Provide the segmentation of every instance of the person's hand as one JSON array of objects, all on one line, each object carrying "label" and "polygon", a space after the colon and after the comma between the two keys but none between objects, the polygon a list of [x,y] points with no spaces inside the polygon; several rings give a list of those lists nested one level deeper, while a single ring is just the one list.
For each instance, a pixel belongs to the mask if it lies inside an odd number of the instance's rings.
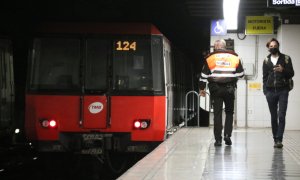
[{"label": "person's hand", "polygon": [[273,70],[276,72],[282,72],[283,71],[283,67],[279,64],[279,65],[274,66]]},{"label": "person's hand", "polygon": [[206,94],[205,90],[200,90],[200,93],[199,91],[200,96],[201,96],[205,97],[206,95]]}]

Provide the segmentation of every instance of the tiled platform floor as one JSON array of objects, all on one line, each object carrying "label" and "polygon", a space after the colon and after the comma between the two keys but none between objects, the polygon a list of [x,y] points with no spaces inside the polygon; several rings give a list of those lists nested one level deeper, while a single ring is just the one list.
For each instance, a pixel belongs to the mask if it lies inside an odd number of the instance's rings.
[{"label": "tiled platform floor", "polygon": [[120,180],[173,180],[226,179],[249,179],[253,180],[260,179],[291,179],[300,180],[300,131],[286,131],[283,143],[284,147],[281,149],[273,148],[273,141],[270,128],[255,129],[251,128],[247,129],[234,129],[232,136],[232,146],[227,146],[223,143],[221,147],[214,147],[213,128],[209,127],[202,127],[198,128],[182,128],[166,141],[118,178]]}]

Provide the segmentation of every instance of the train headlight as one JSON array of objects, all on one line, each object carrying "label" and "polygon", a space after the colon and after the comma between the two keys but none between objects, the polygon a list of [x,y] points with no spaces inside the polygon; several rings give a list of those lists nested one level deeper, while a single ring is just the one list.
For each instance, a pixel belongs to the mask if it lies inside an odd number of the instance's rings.
[{"label": "train headlight", "polygon": [[138,129],[141,127],[141,123],[139,121],[135,121],[134,123],[134,127]]},{"label": "train headlight", "polygon": [[136,119],[138,120],[134,120],[133,125],[135,129],[147,129],[150,125],[150,119]]},{"label": "train headlight", "polygon": [[57,126],[57,121],[53,119],[48,120],[50,119],[41,119],[40,122],[42,127],[45,128],[56,128]]},{"label": "train headlight", "polygon": [[49,121],[49,125],[51,128],[55,128],[57,125],[56,121],[52,119],[52,120]]}]

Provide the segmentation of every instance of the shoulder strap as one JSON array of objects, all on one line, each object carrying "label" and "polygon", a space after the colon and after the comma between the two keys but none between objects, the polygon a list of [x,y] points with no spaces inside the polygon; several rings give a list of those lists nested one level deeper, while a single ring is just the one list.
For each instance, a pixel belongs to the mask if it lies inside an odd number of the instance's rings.
[{"label": "shoulder strap", "polygon": [[268,58],[267,56],[264,60],[264,63],[267,64],[268,64]]},{"label": "shoulder strap", "polygon": [[285,63],[288,64],[289,62],[290,57],[287,55],[285,55]]}]

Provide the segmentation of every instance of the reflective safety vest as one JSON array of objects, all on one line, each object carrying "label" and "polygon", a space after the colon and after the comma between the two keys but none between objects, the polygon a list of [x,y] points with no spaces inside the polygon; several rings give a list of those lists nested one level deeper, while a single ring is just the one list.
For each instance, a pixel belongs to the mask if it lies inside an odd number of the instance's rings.
[{"label": "reflective safety vest", "polygon": [[227,83],[235,83],[238,79],[239,78],[244,76],[244,71],[242,65],[238,56],[236,53],[229,51],[217,51],[213,53],[212,53],[207,57],[202,70],[200,78],[200,81],[206,82]]}]

